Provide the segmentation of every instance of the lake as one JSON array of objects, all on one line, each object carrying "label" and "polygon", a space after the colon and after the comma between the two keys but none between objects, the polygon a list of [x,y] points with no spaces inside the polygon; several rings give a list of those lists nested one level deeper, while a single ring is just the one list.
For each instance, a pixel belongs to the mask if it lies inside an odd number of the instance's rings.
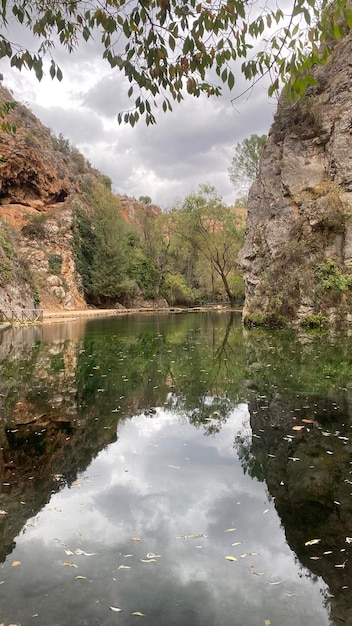
[{"label": "lake", "polygon": [[0,335],[0,624],[6,626],[106,626],[138,624],[149,626],[315,626],[352,624],[352,564],[350,555],[352,539],[352,339],[346,334],[313,334],[290,331],[244,331],[239,314],[212,312],[126,316],[10,329]]}]

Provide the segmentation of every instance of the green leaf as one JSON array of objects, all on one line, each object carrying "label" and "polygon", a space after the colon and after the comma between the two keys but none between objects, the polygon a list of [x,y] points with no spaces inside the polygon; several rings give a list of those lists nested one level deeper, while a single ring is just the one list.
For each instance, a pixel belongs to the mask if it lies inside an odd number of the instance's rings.
[{"label": "green leaf", "polygon": [[232,90],[234,86],[235,82],[235,79],[233,73],[230,71],[228,75],[228,86],[230,90]]}]

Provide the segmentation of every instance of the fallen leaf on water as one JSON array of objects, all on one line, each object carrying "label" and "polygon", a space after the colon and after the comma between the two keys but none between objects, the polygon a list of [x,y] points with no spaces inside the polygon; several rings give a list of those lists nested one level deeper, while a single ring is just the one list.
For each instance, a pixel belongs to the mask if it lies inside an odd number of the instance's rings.
[{"label": "fallen leaf on water", "polygon": [[300,458],[296,457],[288,457],[288,459],[294,461],[294,462],[296,461],[300,461]]},{"label": "fallen leaf on water", "polygon": [[126,554],[122,556],[124,556],[124,558],[129,558],[135,556],[132,554]]},{"label": "fallen leaf on water", "polygon": [[175,465],[168,465],[168,467],[175,469],[180,469],[180,467]]},{"label": "fallen leaf on water", "polygon": [[303,545],[308,546],[309,546],[317,544],[322,540],[320,539],[313,539],[308,541]]},{"label": "fallen leaf on water", "polygon": [[269,512],[269,509],[267,509],[263,511],[263,514],[267,514],[265,513]]},{"label": "fallen leaf on water", "polygon": [[239,560],[235,557],[230,555],[231,556],[225,556],[224,558],[229,561],[233,561],[234,562]]},{"label": "fallen leaf on water", "polygon": [[232,543],[231,546],[236,546],[241,544],[243,542],[234,542],[236,543]]},{"label": "fallen leaf on water", "polygon": [[0,510],[0,515],[3,516],[8,514],[7,511],[3,510]]},{"label": "fallen leaf on water", "polygon": [[152,558],[156,559],[161,557],[161,555],[153,553],[154,552],[148,552],[146,556],[147,556],[148,559],[152,559]]},{"label": "fallen leaf on water", "polygon": [[258,576],[261,576],[265,573],[261,572],[252,571],[251,574]]},{"label": "fallen leaf on water", "polygon": [[240,558],[245,558],[249,556],[254,556],[259,554],[255,552],[247,552],[242,554],[241,553]]},{"label": "fallen leaf on water", "polygon": [[80,549],[76,549],[74,552],[75,555],[90,556],[96,555],[96,553],[89,553],[84,551]]},{"label": "fallen leaf on water", "polygon": [[272,585],[278,585],[283,583],[285,581],[283,580],[279,581],[271,582],[267,582],[267,584]]},{"label": "fallen leaf on water", "polygon": [[327,555],[332,554],[332,551],[331,550],[323,552],[323,555]]},{"label": "fallen leaf on water", "polygon": [[121,612],[122,610],[122,609],[117,607],[111,606],[110,605],[110,609],[115,612]]},{"label": "fallen leaf on water", "polygon": [[71,562],[63,562],[64,567],[65,566],[78,568],[76,567],[79,567],[75,564]]},{"label": "fallen leaf on water", "polygon": [[0,581],[0,585],[4,584],[5,582],[6,581],[2,580]]},{"label": "fallen leaf on water", "polygon": [[264,625],[266,626],[270,626],[271,622],[271,620],[267,619],[265,620],[264,621]]},{"label": "fallen leaf on water", "polygon": [[327,450],[326,453],[330,455],[333,455],[333,452],[329,450]]},{"label": "fallen leaf on water", "polygon": [[231,532],[236,531],[236,528],[229,528],[224,531],[225,532]]},{"label": "fallen leaf on water", "polygon": [[190,539],[206,537],[205,536],[203,533],[195,533],[197,534],[183,535],[182,538],[186,539]]},{"label": "fallen leaf on water", "polygon": [[140,561],[144,563],[148,563],[157,562],[157,559],[153,558],[148,558],[150,559],[140,559]]},{"label": "fallen leaf on water", "polygon": [[66,549],[65,552],[65,554],[69,556],[74,554],[75,553],[70,550],[71,549]]},{"label": "fallen leaf on water", "polygon": [[350,543],[352,543],[352,537],[346,537],[345,541],[349,544]]},{"label": "fallen leaf on water", "polygon": [[296,425],[292,427],[292,430],[296,431],[300,431],[305,428],[303,425]]},{"label": "fallen leaf on water", "polygon": [[135,541],[139,541],[142,539],[138,536],[135,536],[130,538],[132,539],[130,540]]},{"label": "fallen leaf on water", "polygon": [[130,566],[123,565],[119,565],[118,570],[125,569],[130,569]]},{"label": "fallen leaf on water", "polygon": [[87,579],[87,577],[85,576],[79,575],[74,578],[76,579]]},{"label": "fallen leaf on water", "polygon": [[12,562],[12,567],[16,567],[21,565],[21,561],[18,561],[16,560]]},{"label": "fallen leaf on water", "polygon": [[345,568],[347,561],[347,559],[344,563],[335,565],[336,568]]},{"label": "fallen leaf on water", "polygon": [[139,616],[144,616],[145,614],[141,612],[137,611],[136,611],[132,613],[132,615]]},{"label": "fallen leaf on water", "polygon": [[322,558],[318,556],[311,556],[310,559],[313,560],[319,560]]}]

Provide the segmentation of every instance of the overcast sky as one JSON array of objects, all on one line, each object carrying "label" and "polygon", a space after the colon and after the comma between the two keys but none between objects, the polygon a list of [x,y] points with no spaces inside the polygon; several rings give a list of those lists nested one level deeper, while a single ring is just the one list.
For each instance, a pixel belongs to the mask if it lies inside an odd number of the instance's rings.
[{"label": "overcast sky", "polygon": [[65,75],[61,83],[46,75],[39,84],[33,73],[12,69],[6,61],[0,61],[0,69],[4,76],[4,86],[12,90],[15,99],[29,107],[36,116],[57,135],[61,133],[75,145],[94,166],[112,179],[114,192],[137,198],[142,195],[147,195],[164,209],[171,206],[176,199],[183,198],[203,183],[212,184],[228,204],[232,204],[238,194],[229,179],[228,171],[236,144],[254,133],[259,134],[268,133],[276,106],[276,100],[268,100],[265,82],[259,83],[251,93],[240,97],[231,105],[231,98],[240,94],[249,85],[237,74],[238,81],[231,93],[225,91],[221,98],[194,98],[189,96],[170,113],[157,112],[157,125],[147,127],[142,118],[135,128],[117,124],[117,113],[128,108],[127,92],[129,85],[118,70],[112,70],[101,58],[94,41],[82,46],[71,55],[58,48],[54,56]]}]

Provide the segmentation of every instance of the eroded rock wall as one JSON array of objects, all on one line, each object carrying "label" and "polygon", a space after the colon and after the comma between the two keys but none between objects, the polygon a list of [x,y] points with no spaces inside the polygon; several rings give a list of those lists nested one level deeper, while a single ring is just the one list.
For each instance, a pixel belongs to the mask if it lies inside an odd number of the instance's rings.
[{"label": "eroded rock wall", "polygon": [[352,91],[352,34],[348,35],[334,46],[334,51],[327,66],[317,67],[314,72],[318,85],[309,89],[306,96],[296,103],[288,102],[282,94],[261,160],[259,174],[249,193],[248,216],[245,245],[240,255],[240,262],[243,268],[246,288],[245,319],[282,321],[293,325],[312,315],[324,315],[332,322],[341,324],[352,321]]}]

